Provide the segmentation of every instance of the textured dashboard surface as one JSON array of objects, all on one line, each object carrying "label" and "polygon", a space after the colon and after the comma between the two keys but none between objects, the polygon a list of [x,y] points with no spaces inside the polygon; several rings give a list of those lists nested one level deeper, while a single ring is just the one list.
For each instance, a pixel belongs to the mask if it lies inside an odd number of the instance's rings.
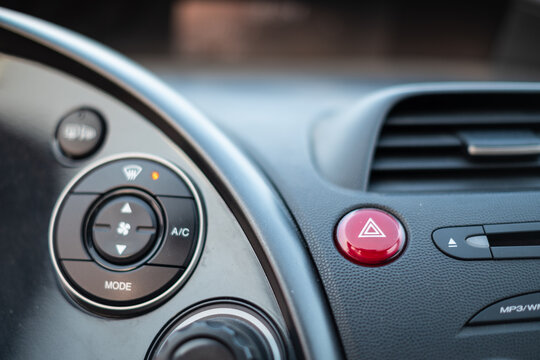
[{"label": "textured dashboard surface", "polygon": [[[540,290],[540,262],[536,260],[490,261],[460,261],[443,255],[433,244],[430,234],[437,228],[446,226],[529,221],[538,221],[539,192],[492,194],[488,193],[439,195],[389,195],[368,193],[340,188],[324,180],[313,165],[310,138],[313,127],[318,120],[329,116],[339,107],[352,105],[354,101],[369,92],[370,88],[344,80],[304,78],[294,79],[275,78],[241,80],[225,77],[215,77],[204,80],[161,73],[164,78],[243,144],[249,153],[256,158],[281,192],[299,224],[319,271],[335,317],[348,358],[536,358],[540,347],[537,339],[540,334],[540,324],[534,323],[463,328],[467,321],[477,312],[489,304],[506,297]],[[342,258],[333,244],[334,228],[339,219],[350,210],[367,206],[385,208],[403,221],[409,238],[404,254],[392,264],[377,269],[357,266]],[[366,152],[372,144],[364,144]]]}]

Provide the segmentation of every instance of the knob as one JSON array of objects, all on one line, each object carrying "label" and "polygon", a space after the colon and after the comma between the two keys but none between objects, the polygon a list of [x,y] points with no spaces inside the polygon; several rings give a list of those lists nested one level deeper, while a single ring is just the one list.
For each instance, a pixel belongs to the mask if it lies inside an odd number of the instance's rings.
[{"label": "knob", "polygon": [[195,321],[184,327],[174,330],[165,340],[153,360],[206,360],[210,359],[231,360],[268,360],[273,359],[272,353],[263,334],[251,324],[245,320],[225,315]]}]

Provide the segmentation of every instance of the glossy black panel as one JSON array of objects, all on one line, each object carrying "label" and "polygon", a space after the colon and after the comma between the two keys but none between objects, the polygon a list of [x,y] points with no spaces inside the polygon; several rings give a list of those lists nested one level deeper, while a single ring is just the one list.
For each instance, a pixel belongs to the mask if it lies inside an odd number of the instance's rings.
[{"label": "glossy black panel", "polygon": [[[0,279],[5,285],[0,292],[0,314],[3,320],[0,337],[0,358],[13,359],[53,358],[61,359],[143,358],[159,330],[171,319],[194,304],[210,298],[241,298],[257,304],[276,320],[282,329],[286,329],[277,303],[263,270],[241,228],[215,189],[191,161],[161,133],[144,118],[110,97],[61,73],[23,61],[0,55],[0,62],[4,71],[0,72],[0,163],[5,172],[0,181],[0,194],[4,207],[3,220],[0,224]],[[55,275],[47,246],[49,223],[56,202],[65,186],[89,162],[82,162],[68,166],[58,161],[53,148],[54,133],[59,119],[69,110],[87,104],[97,107],[110,122],[109,136],[94,159],[125,153],[149,153],[169,159],[186,171],[197,184],[205,200],[207,216],[213,226],[207,228],[205,252],[187,284],[178,294],[153,311],[133,318],[113,320],[90,314],[72,300],[62,288]],[[242,258],[242,268],[237,267],[236,258]],[[126,129],[130,129],[130,137],[124,137]],[[33,91],[28,92],[28,84],[32,84]],[[224,243],[223,234],[228,234]]]},{"label": "glossy black panel", "polygon": [[[271,185],[258,169],[219,131],[183,100],[154,78],[136,66],[94,44],[85,42],[73,35],[61,33],[45,24],[2,10],[0,14],[1,26],[22,33],[28,33],[30,37],[43,36],[57,47],[65,48],[77,55],[72,57],[59,54],[47,47],[7,31],[1,31],[3,51],[42,61],[62,69],[106,90],[116,97],[128,103],[134,109],[145,116],[157,127],[165,132],[170,139],[184,150],[213,183],[241,225],[258,257],[272,286],[292,336],[290,338],[296,346],[297,354],[303,354],[308,357],[325,359],[339,357],[340,351],[333,325],[326,308],[326,301],[321,291],[317,276],[288,211]],[[246,271],[236,275],[235,281],[244,282],[244,289],[249,289],[255,294]],[[137,143],[136,149],[156,151],[146,139]],[[119,147],[111,140],[109,150],[125,151],[133,146]],[[96,72],[76,61],[81,55]],[[227,284],[221,284],[205,288],[210,292],[215,292]],[[232,259],[241,255],[237,253],[233,258],[224,257],[225,262],[214,266],[226,265]],[[226,231],[226,223],[220,222],[220,235]],[[307,335],[316,328],[317,337]],[[244,268],[251,260],[243,257]],[[203,259],[199,269],[208,265]],[[273,219],[271,227],[268,222],[269,218]],[[216,248],[225,244],[213,244]],[[209,236],[213,230],[209,227]],[[305,304],[309,298],[309,307]],[[124,86],[130,87],[129,92]]]},{"label": "glossy black panel", "polygon": [[49,149],[48,142],[33,130],[21,131],[15,126],[16,119],[0,110],[0,147],[2,175],[0,179],[1,216],[0,227],[0,281],[3,285],[0,294],[0,317],[2,321],[0,340],[0,358],[12,358],[25,329],[21,324],[22,319],[35,313],[42,305],[39,301],[44,290],[51,286],[56,286],[48,253],[47,238],[49,215],[58,194],[62,186],[59,168]]}]

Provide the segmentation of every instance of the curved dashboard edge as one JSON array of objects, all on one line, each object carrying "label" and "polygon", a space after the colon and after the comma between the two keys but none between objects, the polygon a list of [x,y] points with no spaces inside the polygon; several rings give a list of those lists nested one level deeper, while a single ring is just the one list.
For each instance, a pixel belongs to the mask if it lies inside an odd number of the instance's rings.
[{"label": "curved dashboard edge", "polygon": [[[292,340],[301,350],[304,357],[312,359],[325,359],[342,357],[342,350],[326,299],[313,263],[306,250],[291,215],[274,188],[257,167],[211,123],[174,92],[138,66],[93,42],[55,26],[6,9],[0,9],[0,38],[5,38],[0,47],[0,51],[43,63],[81,78],[126,103],[144,116],[187,153],[213,183],[230,208],[245,232],[259,258],[274,290],[284,316],[294,335]],[[269,225],[268,217],[275,220]]]}]

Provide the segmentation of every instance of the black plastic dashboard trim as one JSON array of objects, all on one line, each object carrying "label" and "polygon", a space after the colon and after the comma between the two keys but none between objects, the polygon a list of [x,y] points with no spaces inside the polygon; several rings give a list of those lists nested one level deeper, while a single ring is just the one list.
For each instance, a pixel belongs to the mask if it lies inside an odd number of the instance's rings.
[{"label": "black plastic dashboard trim", "polygon": [[212,182],[239,222],[251,243],[273,288],[290,331],[299,357],[311,359],[329,359],[342,358],[343,354],[335,325],[317,273],[300,234],[288,210],[271,184],[254,164],[221,132],[215,126],[177,94],[147,72],[133,63],[96,43],[61,28],[19,13],[0,8],[0,52],[39,62],[73,75],[99,88],[132,107],[156,126],[189,156]]}]

